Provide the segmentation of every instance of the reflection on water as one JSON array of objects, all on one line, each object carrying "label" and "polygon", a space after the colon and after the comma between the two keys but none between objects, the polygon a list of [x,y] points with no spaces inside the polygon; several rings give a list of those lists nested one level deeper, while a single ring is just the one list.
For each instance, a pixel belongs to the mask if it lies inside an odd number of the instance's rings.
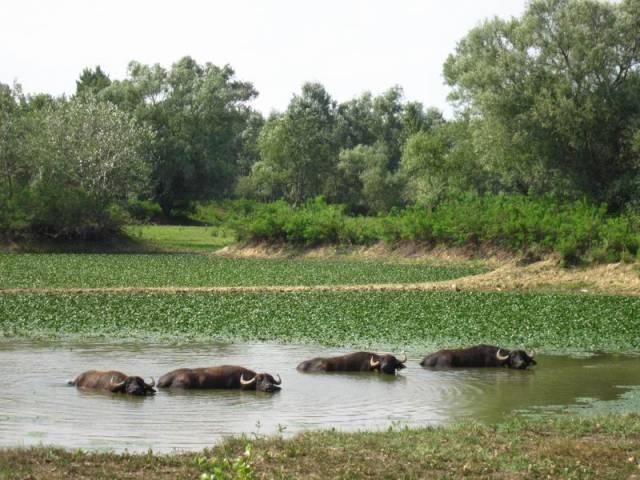
[{"label": "reflection on water", "polygon": [[[316,356],[340,354],[339,350],[303,345],[240,344],[179,346],[129,344],[6,342],[0,343],[0,362],[4,385],[0,395],[0,446],[30,445],[41,443],[72,447],[141,451],[151,448],[159,452],[204,448],[229,435],[291,433],[305,429],[334,428],[345,430],[386,428],[391,425],[419,426],[441,424],[461,417],[493,422],[514,411],[539,411],[551,406],[576,406],[584,397],[604,401],[619,399],[629,386],[640,385],[640,358],[632,356],[600,355],[584,357],[538,356],[538,366],[528,372],[503,369],[429,370],[419,367],[420,355],[410,356],[407,367],[396,377],[374,374],[301,374],[294,369],[300,361]],[[66,385],[66,380],[87,369],[116,369],[132,374],[155,378],[175,368],[208,366],[221,364],[239,364],[255,370],[281,374],[283,390],[276,394],[235,391],[159,391],[156,396],[143,398],[108,393],[78,390]]]}]

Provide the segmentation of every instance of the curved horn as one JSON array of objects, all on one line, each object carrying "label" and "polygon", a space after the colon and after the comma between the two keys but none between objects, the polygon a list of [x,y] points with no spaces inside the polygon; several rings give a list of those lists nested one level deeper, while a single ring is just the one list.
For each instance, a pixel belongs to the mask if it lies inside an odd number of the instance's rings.
[{"label": "curved horn", "polygon": [[535,351],[533,350],[529,353],[530,352],[526,352],[527,354],[530,358],[534,358],[535,354]]},{"label": "curved horn", "polygon": [[408,360],[407,359],[406,353],[403,352],[402,354],[402,358],[400,359],[398,359],[400,363],[404,363]]},{"label": "curved horn", "polygon": [[256,375],[250,380],[245,380],[244,378],[244,374],[242,374],[240,378],[240,383],[243,385],[249,385],[255,382],[256,380],[257,375]]},{"label": "curved horn", "polygon": [[155,386],[155,382],[154,377],[151,376],[150,379],[151,377],[151,382],[150,384],[146,384],[148,387],[153,388]]},{"label": "curved horn", "polygon": [[380,361],[375,362],[373,356],[371,356],[370,361],[370,366],[373,368],[378,368],[380,364]]},{"label": "curved horn", "polygon": [[280,385],[281,383],[281,379],[279,375],[280,374],[276,374],[277,378],[277,381],[274,381],[275,386],[276,385]]},{"label": "curved horn", "polygon": [[114,382],[115,376],[112,376],[110,380],[110,385],[114,388],[118,388],[122,386],[126,381],[126,379],[120,382]]},{"label": "curved horn", "polygon": [[509,355],[501,355],[500,353],[502,349],[499,348],[497,352],[496,353],[496,358],[501,361],[507,360],[509,357]]}]

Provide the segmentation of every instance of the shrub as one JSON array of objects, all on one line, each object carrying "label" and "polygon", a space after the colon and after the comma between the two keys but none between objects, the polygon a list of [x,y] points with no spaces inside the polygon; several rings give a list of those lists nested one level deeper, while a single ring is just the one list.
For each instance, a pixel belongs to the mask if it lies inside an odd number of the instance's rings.
[{"label": "shrub", "polygon": [[584,200],[565,202],[549,197],[531,197],[519,195],[465,195],[443,201],[437,208],[429,209],[415,206],[402,209],[392,209],[389,214],[374,217],[348,216],[342,206],[328,204],[321,198],[296,207],[280,201],[269,204],[241,203],[240,215],[248,215],[238,225],[241,240],[280,241],[307,246],[325,243],[365,245],[382,240],[386,242],[413,241],[429,245],[466,246],[490,245],[516,252],[558,252],[566,265],[574,265],[585,261],[608,262],[633,259],[640,251],[640,215],[630,212],[614,215],[608,214],[606,205],[596,205]]}]

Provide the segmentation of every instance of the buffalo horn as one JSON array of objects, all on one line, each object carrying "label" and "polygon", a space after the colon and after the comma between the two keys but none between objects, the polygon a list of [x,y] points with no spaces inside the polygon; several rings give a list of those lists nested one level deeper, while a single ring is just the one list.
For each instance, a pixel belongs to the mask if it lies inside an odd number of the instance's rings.
[{"label": "buffalo horn", "polygon": [[277,381],[273,383],[276,385],[280,385],[281,383],[281,379],[279,375],[280,374],[276,374],[277,378]]},{"label": "buffalo horn", "polygon": [[527,354],[530,358],[534,358],[535,354],[535,351],[531,351],[531,353],[527,352]]},{"label": "buffalo horn", "polygon": [[372,368],[376,368],[379,367],[380,363],[380,361],[374,361],[374,357],[372,356],[371,355],[370,361],[370,365]]},{"label": "buffalo horn", "polygon": [[151,382],[150,384],[146,384],[148,387],[153,388],[155,386],[155,382],[154,377],[149,377],[151,378]]},{"label": "buffalo horn", "polygon": [[402,356],[401,360],[400,358],[399,361],[401,363],[405,363],[407,361],[407,357],[405,353],[403,351]]},{"label": "buffalo horn", "polygon": [[499,350],[496,353],[496,358],[501,361],[507,360],[509,357],[509,355],[501,355],[501,349],[497,349]]},{"label": "buffalo horn", "polygon": [[242,374],[240,379],[240,383],[243,385],[249,385],[255,382],[256,380],[257,375],[255,376],[250,380],[245,380],[244,378],[244,374]]},{"label": "buffalo horn", "polygon": [[115,376],[112,376],[110,380],[111,387],[118,388],[125,384],[126,379],[120,382],[114,382]]}]

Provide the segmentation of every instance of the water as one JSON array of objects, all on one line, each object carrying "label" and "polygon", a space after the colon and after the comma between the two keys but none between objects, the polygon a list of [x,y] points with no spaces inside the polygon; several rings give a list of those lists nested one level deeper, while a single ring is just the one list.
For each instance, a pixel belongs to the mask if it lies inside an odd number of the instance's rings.
[{"label": "water", "polygon": [[[408,367],[395,377],[375,374],[301,374],[294,369],[300,361],[316,356],[340,354],[344,351],[306,345],[232,344],[167,346],[163,345],[45,342],[0,342],[0,369],[4,387],[0,393],[0,446],[25,446],[43,443],[73,448],[166,452],[200,449],[212,445],[225,436],[243,434],[291,434],[302,430],[332,428],[343,430],[382,429],[390,427],[436,425],[465,418],[494,422],[512,412],[529,413],[577,408],[590,408],[586,398],[599,404],[616,401],[640,383],[640,357],[619,355],[567,356],[537,356],[538,366],[529,372],[504,369],[426,370],[418,365],[422,352],[409,353]],[[66,385],[66,380],[87,369],[114,369],[147,377],[160,375],[175,368],[207,366],[220,364],[239,364],[255,370],[281,374],[283,390],[275,394],[235,391],[159,391],[155,397],[140,398],[102,392],[84,391]]]}]

